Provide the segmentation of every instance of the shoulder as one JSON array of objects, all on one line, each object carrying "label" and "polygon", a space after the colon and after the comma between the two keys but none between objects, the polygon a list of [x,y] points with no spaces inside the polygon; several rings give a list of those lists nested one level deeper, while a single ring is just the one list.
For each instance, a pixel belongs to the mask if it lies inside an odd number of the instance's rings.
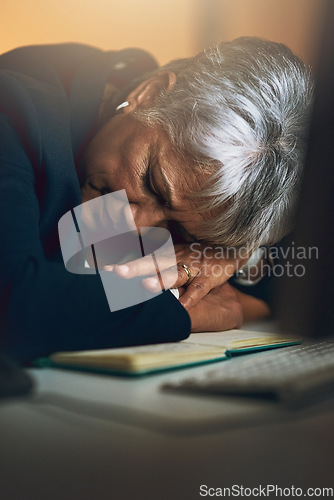
[{"label": "shoulder", "polygon": [[65,43],[61,44],[39,45],[26,46],[14,49],[0,56],[0,72],[15,72],[17,78],[30,77],[36,80],[49,82],[56,76],[64,85],[68,89],[75,75],[80,74],[87,79],[101,75],[119,88],[123,87],[143,73],[156,69],[158,65],[154,57],[145,50],[134,48],[128,48],[115,51],[109,50],[105,51],[89,45],[77,43]]},{"label": "shoulder", "polygon": [[68,80],[70,74],[74,74],[87,59],[99,57],[104,53],[96,48],[81,44],[68,43],[64,44],[42,45],[19,47],[0,56],[0,71],[2,76],[10,74],[18,80],[22,82],[28,78],[41,82],[54,83],[55,79],[61,81]]},{"label": "shoulder", "polygon": [[60,44],[56,44],[34,45],[19,47],[4,53],[0,57],[0,67],[6,67],[23,65],[26,66],[26,59],[38,61],[48,61],[51,63],[56,61],[61,58],[65,58],[64,62],[72,60],[76,58],[81,58],[100,53],[103,51],[95,47],[84,44],[74,43],[62,43]]}]

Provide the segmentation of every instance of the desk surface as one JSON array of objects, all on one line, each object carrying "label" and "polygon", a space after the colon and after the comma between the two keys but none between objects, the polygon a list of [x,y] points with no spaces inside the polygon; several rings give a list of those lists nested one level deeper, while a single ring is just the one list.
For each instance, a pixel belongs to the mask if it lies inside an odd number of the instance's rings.
[{"label": "desk surface", "polygon": [[[334,429],[334,398],[300,410],[286,409],[274,402],[243,398],[181,395],[161,392],[159,386],[165,380],[178,377],[180,372],[173,372],[137,379],[131,379],[51,369],[30,370],[36,382],[36,390],[33,397],[0,402],[1,440],[1,499],[76,499],[111,498],[116,500],[151,499],[200,499],[200,485],[217,488],[231,487],[236,484],[248,487],[271,484],[286,488],[297,487],[306,488],[333,487]],[[204,367],[188,369],[196,372]]]}]

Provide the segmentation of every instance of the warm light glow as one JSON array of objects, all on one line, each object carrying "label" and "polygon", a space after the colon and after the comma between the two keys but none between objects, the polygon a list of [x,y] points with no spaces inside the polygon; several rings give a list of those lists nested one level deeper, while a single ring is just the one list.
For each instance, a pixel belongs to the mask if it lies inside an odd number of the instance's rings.
[{"label": "warm light glow", "polygon": [[21,45],[72,41],[81,42],[112,50],[128,47],[138,47],[153,51],[161,63],[166,62],[174,57],[185,57],[193,54],[192,47],[193,38],[191,18],[192,14],[192,0],[170,0],[163,2],[152,0],[88,0],[84,1],[80,0],[23,0],[18,4],[9,0],[2,0],[2,20],[7,19],[2,24],[0,39],[0,48],[2,52]]},{"label": "warm light glow", "polygon": [[192,56],[208,43],[222,39],[231,39],[243,35],[257,35],[285,43],[307,60],[311,61],[314,53],[314,42],[323,0],[152,0],[21,0],[15,3],[11,0],[1,0],[1,18],[0,51],[4,52],[20,45],[64,42],[69,41],[81,42],[112,50],[128,47],[140,47],[149,50],[156,56],[160,63],[164,63],[173,58]]}]

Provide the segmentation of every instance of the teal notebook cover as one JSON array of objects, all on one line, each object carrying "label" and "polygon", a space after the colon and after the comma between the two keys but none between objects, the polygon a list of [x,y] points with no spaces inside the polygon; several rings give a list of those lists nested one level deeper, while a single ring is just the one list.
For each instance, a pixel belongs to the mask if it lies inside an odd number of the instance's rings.
[{"label": "teal notebook cover", "polygon": [[[150,346],[139,346],[131,348],[122,348],[74,353],[60,353],[62,356],[61,361],[49,358],[40,358],[35,361],[34,366],[41,367],[55,368],[129,377],[136,377],[198,366],[221,361],[229,360],[236,356],[245,355],[266,350],[286,347],[300,344],[302,340],[288,340],[280,342],[275,341],[275,336],[258,332],[250,332],[236,331],[235,340],[230,343],[239,343],[240,347],[217,345],[213,342],[223,343],[225,339],[222,332],[211,334],[195,334],[185,341],[179,343],[161,344]],[[177,356],[181,343],[190,346],[190,355],[194,355],[191,351],[203,351],[202,359],[176,360],[159,367],[159,359],[163,359],[166,353],[170,356],[174,349]],[[131,361],[142,358],[149,355],[152,360],[151,366],[143,367],[131,365]],[[114,362],[112,358],[124,357],[124,353],[128,358],[129,364],[120,368],[112,365]],[[95,366],[90,357],[89,363],[80,357],[92,353],[96,355]],[[258,341],[262,341],[263,345],[241,346],[241,342]],[[99,353],[103,356],[107,353],[107,362],[100,362]],[[246,332],[249,338],[242,339]],[[108,352],[112,353],[112,357],[108,359]],[[205,344],[210,339],[211,345]],[[203,359],[207,352],[208,359]],[[72,355],[72,360],[65,358]],[[157,350],[156,354],[150,350]],[[249,339],[251,334],[254,339]],[[265,338],[267,344],[263,344]]]}]

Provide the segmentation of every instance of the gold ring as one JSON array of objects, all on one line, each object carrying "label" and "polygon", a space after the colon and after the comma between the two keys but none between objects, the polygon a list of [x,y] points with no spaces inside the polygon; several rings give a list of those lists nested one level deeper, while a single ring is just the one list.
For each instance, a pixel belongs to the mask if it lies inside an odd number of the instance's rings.
[{"label": "gold ring", "polygon": [[187,279],[185,283],[183,284],[187,284],[189,280],[190,280],[192,275],[191,276],[191,271],[189,267],[185,264],[179,264],[177,265],[181,267],[186,271],[187,277]]}]

